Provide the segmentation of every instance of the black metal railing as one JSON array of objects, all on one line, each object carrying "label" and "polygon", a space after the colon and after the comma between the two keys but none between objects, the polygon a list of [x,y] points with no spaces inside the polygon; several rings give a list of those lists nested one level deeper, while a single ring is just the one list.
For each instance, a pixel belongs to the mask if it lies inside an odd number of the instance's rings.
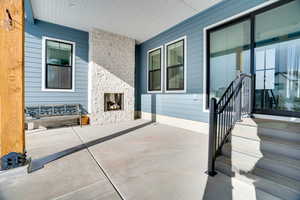
[{"label": "black metal railing", "polygon": [[209,144],[208,167],[208,173],[211,177],[216,174],[215,167],[215,161],[218,155],[220,155],[221,149],[226,142],[229,137],[234,126],[237,121],[240,121],[243,116],[250,115],[252,110],[252,76],[246,74],[242,74],[231,83],[217,103],[217,98],[212,98],[210,102],[210,108],[209,131]]}]

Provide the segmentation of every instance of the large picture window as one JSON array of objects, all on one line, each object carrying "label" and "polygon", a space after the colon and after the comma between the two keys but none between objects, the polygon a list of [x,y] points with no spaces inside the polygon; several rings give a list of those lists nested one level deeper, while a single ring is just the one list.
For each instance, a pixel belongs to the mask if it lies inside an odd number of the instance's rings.
[{"label": "large picture window", "polygon": [[299,62],[300,54],[300,0],[289,0],[285,1],[280,1],[246,14],[241,17],[209,29],[206,32],[207,39],[206,43],[207,47],[207,52],[206,91],[207,95],[206,104],[208,108],[210,98],[220,98],[232,80],[233,80],[241,73],[251,73],[254,79],[252,88],[254,96],[253,101],[253,110],[255,113],[293,116],[300,116],[300,66]]},{"label": "large picture window", "polygon": [[153,50],[148,53],[148,91],[150,92],[161,91],[161,70],[162,64],[161,66],[162,56],[162,49],[160,46],[160,48]]},{"label": "large picture window", "polygon": [[222,96],[226,89],[233,80],[241,73],[250,73],[250,20],[245,20],[223,28],[210,31],[209,36],[209,62],[210,64],[208,69],[209,71],[209,98],[214,97],[218,99]]},{"label": "large picture window", "polygon": [[51,39],[45,39],[44,43],[45,47],[44,48],[45,54],[44,62],[45,60],[44,73],[44,89],[49,90],[73,90],[73,83],[74,57],[74,43]]},{"label": "large picture window", "polygon": [[166,90],[169,91],[184,91],[185,87],[185,38],[176,41],[170,44],[166,44]]}]

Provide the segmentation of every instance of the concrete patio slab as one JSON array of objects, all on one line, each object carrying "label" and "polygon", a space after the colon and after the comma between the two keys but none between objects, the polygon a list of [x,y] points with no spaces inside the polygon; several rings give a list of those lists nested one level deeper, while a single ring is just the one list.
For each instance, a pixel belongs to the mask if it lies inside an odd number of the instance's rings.
[{"label": "concrete patio slab", "polygon": [[120,198],[118,194],[113,190],[111,190],[111,185],[109,185],[102,182],[104,181],[100,181],[95,183],[79,189],[79,190],[71,192],[54,199],[55,200],[81,200],[85,199],[102,200],[119,200]]},{"label": "concrete patio slab", "polygon": [[103,194],[111,193],[113,194],[114,190],[102,173],[95,162],[89,155],[86,150],[83,150],[48,164],[42,169],[27,175],[12,177],[10,179],[0,180],[0,199],[7,199],[11,200],[15,199],[30,200],[52,199],[78,190],[101,181],[101,190],[103,190]]},{"label": "concrete patio slab", "polygon": [[61,200],[78,199],[82,200],[89,199],[124,199],[128,200],[153,199],[183,199],[187,200],[212,199],[247,199],[256,199],[256,193],[255,189],[221,174],[213,178],[208,177],[205,173],[207,162],[207,152],[208,138],[207,134],[203,134],[173,127],[141,120],[136,121],[98,127],[76,127],[48,130],[43,132],[27,135],[27,148],[30,156],[36,159],[47,157],[70,148],[79,147],[79,150],[47,164],[41,169],[30,174],[19,174],[7,176],[0,176],[0,199],[10,200],[19,199],[25,200],[46,199],[56,199]]},{"label": "concrete patio slab", "polygon": [[201,180],[206,168],[206,150],[207,146],[202,144],[207,143],[207,137],[201,134],[163,125],[153,124],[132,132],[119,138],[90,147],[90,150],[97,160],[102,166],[114,182],[124,196],[128,199],[193,199],[190,197],[201,197],[201,187],[205,188],[206,180]]},{"label": "concrete patio slab", "polygon": [[29,156],[33,159],[40,158],[44,156],[48,156],[49,155],[78,145],[82,143],[80,139],[74,132],[72,127],[67,127],[69,128],[51,129],[40,132],[29,134],[26,135],[26,150]]}]

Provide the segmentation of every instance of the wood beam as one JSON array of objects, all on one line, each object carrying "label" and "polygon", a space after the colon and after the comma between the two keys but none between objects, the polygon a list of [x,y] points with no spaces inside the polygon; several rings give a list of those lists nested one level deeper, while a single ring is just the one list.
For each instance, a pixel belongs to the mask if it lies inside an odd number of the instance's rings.
[{"label": "wood beam", "polygon": [[24,0],[0,0],[0,158],[12,152],[23,154],[25,150],[24,118]]}]

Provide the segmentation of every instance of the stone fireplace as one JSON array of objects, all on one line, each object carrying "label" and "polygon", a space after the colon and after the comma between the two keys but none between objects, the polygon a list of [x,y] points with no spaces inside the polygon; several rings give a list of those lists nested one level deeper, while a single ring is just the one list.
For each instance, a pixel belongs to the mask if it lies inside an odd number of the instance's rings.
[{"label": "stone fireplace", "polygon": [[135,64],[135,40],[122,36],[97,29],[94,29],[90,34],[89,38],[90,42],[89,46],[90,48],[89,55],[90,53],[89,70],[90,75],[89,80],[89,86],[91,90],[89,94],[89,110],[91,122],[92,125],[102,125],[110,123],[114,123],[131,120],[134,120],[134,86]]}]

